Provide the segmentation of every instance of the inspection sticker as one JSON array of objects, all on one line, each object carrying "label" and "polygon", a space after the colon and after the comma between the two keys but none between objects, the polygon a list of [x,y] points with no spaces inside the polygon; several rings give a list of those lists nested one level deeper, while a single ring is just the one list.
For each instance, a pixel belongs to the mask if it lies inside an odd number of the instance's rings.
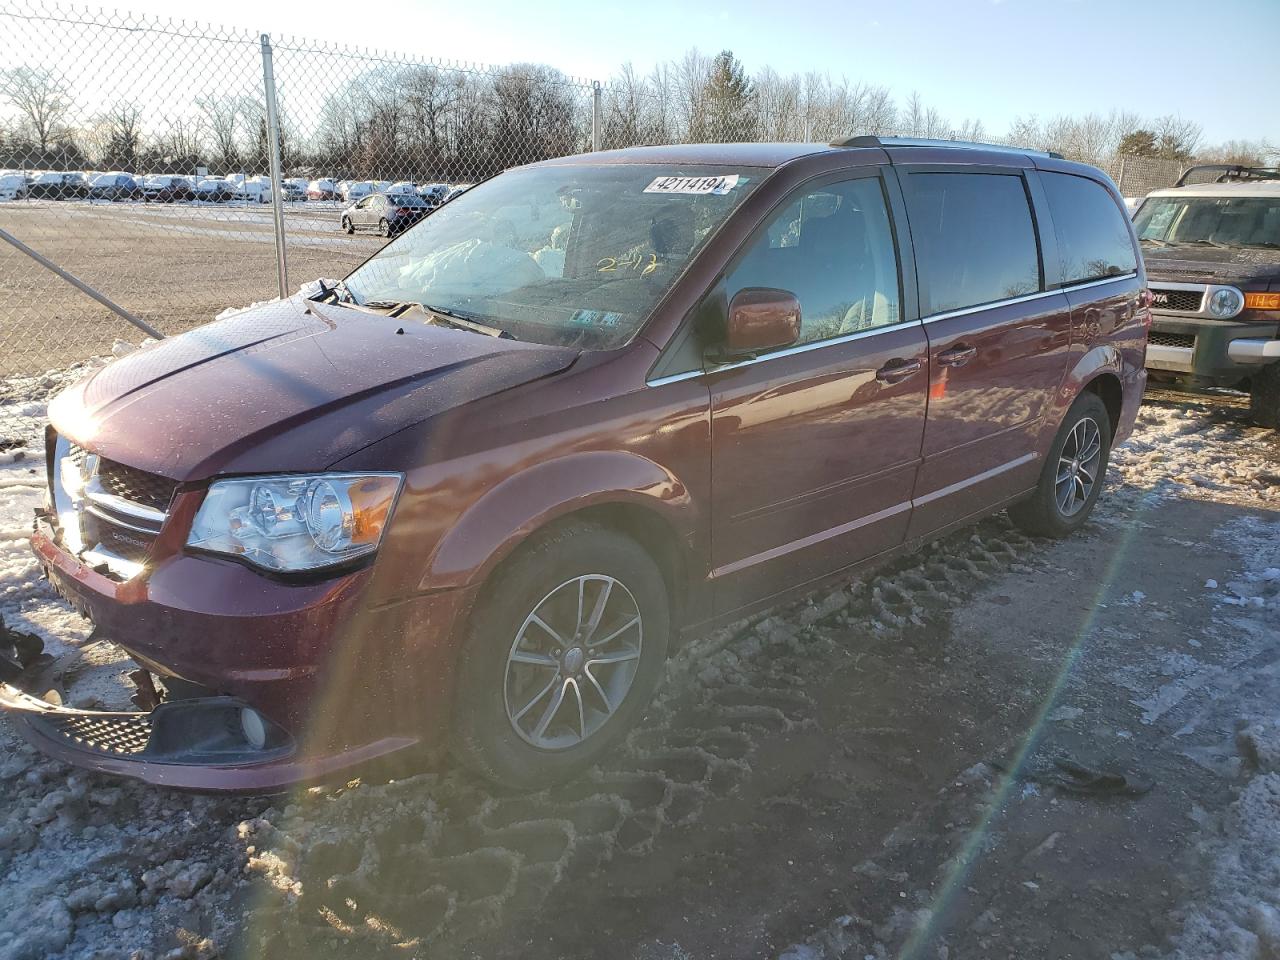
[{"label": "inspection sticker", "polygon": [[655,178],[642,192],[646,193],[702,195],[725,195],[736,187],[739,181],[739,175],[732,175],[695,177],[681,176],[664,176]]}]

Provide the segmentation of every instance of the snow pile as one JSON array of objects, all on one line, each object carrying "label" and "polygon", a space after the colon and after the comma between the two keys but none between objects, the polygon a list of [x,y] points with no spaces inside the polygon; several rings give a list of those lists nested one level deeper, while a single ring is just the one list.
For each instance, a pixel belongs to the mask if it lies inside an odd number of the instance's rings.
[{"label": "snow pile", "polygon": [[1209,898],[1185,911],[1184,926],[1169,960],[1267,960],[1280,956],[1280,772],[1254,776],[1224,815],[1217,835],[1210,841],[1215,844]]},{"label": "snow pile", "polygon": [[1193,398],[1180,399],[1177,404],[1143,402],[1132,438],[1111,453],[1111,467],[1126,483],[1148,495],[1247,500],[1253,505],[1259,502],[1280,503],[1280,476],[1273,431],[1244,426],[1221,415],[1219,410]]}]

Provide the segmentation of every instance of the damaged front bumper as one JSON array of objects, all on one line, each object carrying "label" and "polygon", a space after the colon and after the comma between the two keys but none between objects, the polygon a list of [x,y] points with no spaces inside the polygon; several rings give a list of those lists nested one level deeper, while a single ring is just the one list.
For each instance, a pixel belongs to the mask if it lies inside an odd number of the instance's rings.
[{"label": "damaged front bumper", "polygon": [[73,709],[36,698],[7,683],[0,683],[0,707],[16,721],[16,726],[25,739],[50,756],[81,767],[161,786],[204,791],[271,793],[301,782],[313,781],[414,744],[411,738],[392,738],[317,758],[303,758],[291,736],[237,697],[211,696],[162,702],[150,711],[105,711]]},{"label": "damaged front bumper", "polygon": [[144,574],[124,581],[111,578],[63,549],[48,521],[37,520],[31,546],[54,589],[147,672],[154,674],[171,695],[152,709],[128,713],[75,710],[38,700],[7,684],[0,693],[0,708],[12,716],[22,734],[42,751],[75,765],[164,786],[205,791],[273,792],[295,784],[328,779],[397,751],[433,751],[443,730],[451,687],[451,627],[469,593],[449,590],[380,604],[369,597],[370,568],[322,581],[283,584],[261,576],[241,564],[182,553],[155,553]]}]

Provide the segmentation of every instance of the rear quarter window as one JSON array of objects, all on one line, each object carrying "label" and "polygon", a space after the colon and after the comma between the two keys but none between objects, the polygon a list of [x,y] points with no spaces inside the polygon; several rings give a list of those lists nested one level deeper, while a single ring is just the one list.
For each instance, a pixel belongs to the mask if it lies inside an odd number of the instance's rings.
[{"label": "rear quarter window", "polygon": [[922,313],[929,315],[953,311],[1038,292],[1041,287],[1039,251],[1029,201],[1022,176],[1014,174],[984,173],[912,173],[908,178],[907,204],[910,227],[916,253]]},{"label": "rear quarter window", "polygon": [[1040,178],[1048,201],[1058,243],[1064,284],[1082,283],[1132,273],[1137,269],[1137,257],[1125,218],[1109,192],[1100,184],[1086,178],[1067,174],[1041,172]]}]

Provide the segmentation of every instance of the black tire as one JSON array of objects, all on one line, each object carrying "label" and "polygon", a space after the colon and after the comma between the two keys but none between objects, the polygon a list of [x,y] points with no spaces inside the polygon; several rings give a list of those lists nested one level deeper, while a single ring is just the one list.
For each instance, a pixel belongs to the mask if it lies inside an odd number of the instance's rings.
[{"label": "black tire", "polygon": [[341,221],[343,230],[349,235],[355,232],[353,223],[349,218],[344,216]]},{"label": "black tire", "polygon": [[[1104,485],[1112,436],[1110,416],[1106,406],[1096,394],[1087,392],[1080,395],[1072,405],[1062,423],[1046,458],[1036,490],[1030,498],[1008,508],[1008,515],[1017,526],[1033,535],[1060,538],[1071,535],[1086,523]],[[1072,465],[1064,462],[1064,447],[1069,457],[1080,436],[1092,436],[1095,431],[1099,447],[1096,463],[1092,465],[1093,481],[1082,499],[1079,494],[1083,481],[1075,478],[1084,475],[1072,470],[1069,481],[1062,481],[1063,472]],[[1070,492],[1068,506],[1064,508],[1062,501],[1064,492]]]},{"label": "black tire", "polygon": [[1280,429],[1280,364],[1273,364],[1262,369],[1251,378],[1250,391],[1250,413],[1252,421],[1259,426],[1272,429]]},{"label": "black tire", "polygon": [[[455,693],[451,749],[458,761],[483,777],[510,789],[532,790],[568,779],[583,771],[640,718],[660,678],[667,654],[670,614],[668,593],[661,572],[646,551],[630,538],[592,524],[570,523],[534,539],[503,564],[479,598],[460,656]],[[566,644],[558,666],[521,667],[508,662],[534,611],[546,611],[548,599],[583,576],[607,577],[626,588],[613,595],[622,606],[615,610],[608,625],[600,621],[596,641],[628,617],[632,602],[640,621],[626,642],[639,647],[634,671],[621,679],[630,686],[612,687],[609,694],[620,698],[611,713],[594,708],[593,721],[600,725],[590,733],[568,690],[572,648]],[[536,725],[550,709],[557,720],[546,732],[561,731],[571,743],[551,749],[534,745],[528,729],[518,733],[519,718],[511,715],[520,702],[528,704],[526,725]],[[576,704],[600,703],[584,678]],[[544,675],[550,695],[529,696],[528,691],[540,687]],[[528,678],[527,685],[513,699],[513,686],[521,676]],[[551,706],[559,689],[568,714]],[[540,636],[550,650],[559,646],[536,628],[535,644]],[[589,639],[579,640],[570,640],[590,657]],[[585,737],[578,738],[572,729],[574,718]],[[607,686],[614,682],[602,674],[599,680]]]},{"label": "black tire", "polygon": [[392,231],[389,222],[384,218],[380,220],[378,228],[379,235],[388,238],[392,237]]}]

